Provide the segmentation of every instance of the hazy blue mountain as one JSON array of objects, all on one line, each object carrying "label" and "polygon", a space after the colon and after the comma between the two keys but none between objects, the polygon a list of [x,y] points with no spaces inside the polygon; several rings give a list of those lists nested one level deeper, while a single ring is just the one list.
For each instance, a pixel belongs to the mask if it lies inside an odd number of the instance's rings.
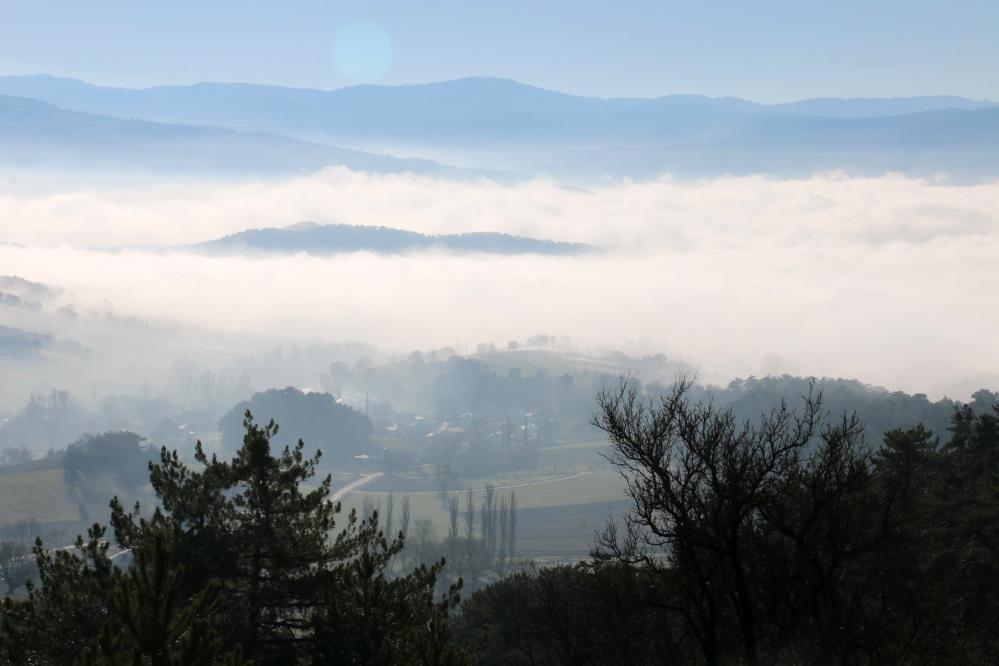
[{"label": "hazy blue mountain", "polygon": [[491,232],[479,232],[449,235],[428,235],[394,228],[337,224],[321,224],[306,222],[283,228],[250,229],[193,246],[194,250],[214,254],[295,253],[302,252],[317,255],[362,251],[391,254],[415,250],[437,248],[461,252],[474,252],[498,254],[539,254],[562,255],[579,253],[590,249],[586,245],[531,238]]},{"label": "hazy blue mountain", "polygon": [[797,177],[823,171],[842,170],[852,174],[877,176],[891,171],[921,176],[945,173],[963,181],[999,176],[999,107],[970,111],[937,111],[901,116],[857,119],[835,119],[777,113],[761,114],[731,126],[686,137],[671,131],[652,133],[641,142],[609,142],[604,145],[567,145],[561,150],[536,156],[533,170],[575,181],[592,181],[608,174],[643,179],[667,173],[691,177],[762,174]]},{"label": "hazy blue mountain", "polygon": [[643,130],[698,126],[766,108],[743,100],[681,95],[652,99],[602,99],[558,93],[504,79],[474,78],[418,85],[396,86],[363,85],[328,91],[243,84],[212,83],[132,89],[95,86],[80,81],[44,76],[0,77],[0,93],[28,97],[78,111],[160,122],[260,130],[313,139],[343,138],[347,140],[372,139],[412,142],[471,140],[478,142],[570,138],[606,138],[607,134],[632,135]]},{"label": "hazy blue mountain", "polygon": [[417,85],[392,86],[362,85],[327,91],[244,84],[212,83],[132,89],[96,86],[76,80],[41,75],[0,77],[0,94],[29,97],[74,110],[153,121],[264,130],[287,135],[369,137],[402,140],[474,139],[478,141],[558,137],[599,138],[640,135],[647,132],[708,127],[758,114],[785,112],[833,118],[877,117],[944,109],[972,110],[995,105],[988,102],[945,96],[889,99],[816,99],[769,106],[735,98],[712,98],[694,95],[671,95],[655,98],[596,98],[559,93],[505,79],[471,78]]},{"label": "hazy blue mountain", "polygon": [[832,118],[869,118],[945,110],[975,110],[996,107],[995,103],[985,100],[976,100],[953,96],[921,96],[904,98],[817,98],[773,105],[770,109],[777,112],[786,112]]},{"label": "hazy blue mountain", "polygon": [[423,159],[403,159],[322,145],[264,133],[168,124],[119,118],[63,109],[32,99],[0,95],[0,165],[27,168],[95,169],[170,171],[189,173],[279,173],[314,170],[325,166],[340,165],[353,169],[377,172],[406,172],[458,176],[466,172]]},{"label": "hazy blue mountain", "polygon": [[[133,89],[103,87],[48,76],[0,77],[0,93],[16,93],[80,111],[164,123],[184,124],[186,132],[195,132],[194,125],[240,129],[240,134],[210,137],[212,142],[227,144],[217,152],[231,154],[234,137],[248,141],[245,132],[253,131],[257,141],[274,143],[274,164],[319,164],[331,159],[347,164],[384,159],[326,152],[320,143],[368,151],[425,156],[475,167],[586,181],[608,176],[644,178],[668,172],[683,176],[756,173],[795,175],[830,169],[875,174],[894,170],[916,174],[943,172],[972,177],[999,175],[999,153],[982,154],[999,136],[996,104],[947,96],[886,99],[816,99],[769,106],[735,98],[674,95],[656,98],[596,98],[564,94],[501,79],[476,78],[409,86],[359,86],[327,91],[240,84],[204,84]],[[373,170],[395,170],[377,161]],[[295,137],[298,143],[272,135]],[[410,170],[431,168],[421,163]]]}]

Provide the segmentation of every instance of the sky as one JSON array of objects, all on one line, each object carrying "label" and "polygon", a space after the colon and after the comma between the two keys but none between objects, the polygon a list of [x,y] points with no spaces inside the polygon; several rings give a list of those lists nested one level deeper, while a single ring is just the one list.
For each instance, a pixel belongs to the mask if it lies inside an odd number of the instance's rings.
[{"label": "sky", "polygon": [[150,2],[115,0],[0,0],[0,74],[50,73],[108,85],[141,86],[218,81],[243,82],[329,89],[359,83],[409,84],[474,76],[498,76],[566,92],[607,97],[694,93],[774,102],[821,96],[899,96],[945,94],[999,100],[999,3],[994,0],[765,0],[720,0],[713,2],[548,0],[494,2],[459,0],[281,1],[234,0]]}]

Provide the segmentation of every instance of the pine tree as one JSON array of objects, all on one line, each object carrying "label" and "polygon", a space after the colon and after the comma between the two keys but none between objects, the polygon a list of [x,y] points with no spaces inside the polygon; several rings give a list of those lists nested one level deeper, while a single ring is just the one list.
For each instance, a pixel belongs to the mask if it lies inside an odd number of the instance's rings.
[{"label": "pine tree", "polygon": [[156,666],[209,666],[217,664],[243,664],[239,652],[220,656],[220,643],[205,621],[220,601],[218,586],[212,584],[197,594],[189,604],[184,605],[183,590],[184,568],[174,565],[172,549],[164,533],[154,536],[151,553],[143,549],[135,552],[135,559],[127,574],[119,577],[110,597],[110,617],[96,645],[84,658],[83,663],[88,666],[146,663]]},{"label": "pine tree", "polygon": [[[365,624],[341,622],[342,617],[391,613],[392,604],[408,604],[410,620],[414,618],[422,598],[398,594],[388,597],[371,592],[380,590],[392,558],[402,550],[402,538],[387,541],[380,529],[377,509],[363,520],[353,511],[340,521],[340,505],[330,500],[330,476],[306,490],[315,475],[320,453],[307,458],[303,441],[276,453],[270,448],[277,424],[257,425],[249,412],[245,413],[243,445],[229,463],[206,455],[199,441],[195,458],[204,468],[198,472],[183,464],[176,454],[162,450],[160,464],[151,465],[151,481],[163,507],[149,519],[141,519],[139,509],[126,513],[117,499],[112,502],[112,521],[121,547],[146,548],[160,533],[171,533],[178,564],[183,567],[183,597],[194,602],[198,593],[209,584],[219,585],[219,602],[202,608],[221,639],[221,650],[241,649],[258,663],[289,663],[328,654],[333,639],[362,651],[372,644]],[[414,590],[412,580],[436,579],[438,568],[391,580],[393,590]],[[409,512],[408,498],[403,498],[402,532],[408,531]],[[390,623],[385,630],[399,629]]]},{"label": "pine tree", "polygon": [[41,583],[38,587],[28,581],[28,598],[21,603],[6,598],[0,620],[0,661],[7,663],[73,663],[100,633],[108,615],[108,599],[116,581],[116,573],[107,554],[109,545],[105,537],[105,528],[95,524],[88,531],[88,540],[78,537],[74,548],[49,551],[39,539],[35,541],[34,554]]}]

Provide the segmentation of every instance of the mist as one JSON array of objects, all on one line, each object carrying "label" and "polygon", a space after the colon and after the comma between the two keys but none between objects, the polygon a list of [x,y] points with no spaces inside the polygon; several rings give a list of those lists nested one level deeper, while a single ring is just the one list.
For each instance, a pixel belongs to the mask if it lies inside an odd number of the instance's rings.
[{"label": "mist", "polygon": [[[539,331],[569,336],[584,348],[615,348],[639,352],[663,352],[697,366],[708,379],[780,373],[852,377],[893,389],[963,398],[973,389],[999,386],[999,341],[980,332],[999,330],[999,310],[990,306],[999,284],[994,262],[999,258],[999,183],[961,184],[896,176],[857,179],[834,173],[793,180],[743,176],[695,181],[665,178],[641,183],[624,181],[582,190],[539,179],[509,186],[488,181],[460,182],[409,175],[370,175],[334,168],[306,177],[228,182],[69,186],[39,183],[0,188],[0,235],[15,245],[0,246],[0,271],[60,288],[59,301],[77,308],[214,330],[327,341],[360,340],[397,352],[447,345],[470,349],[480,342],[504,343]],[[388,226],[428,233],[456,233],[485,230],[591,244],[597,251],[574,257],[466,255],[433,251],[390,256],[361,252],[333,256],[205,257],[182,248],[246,228],[287,226],[304,220]]]}]

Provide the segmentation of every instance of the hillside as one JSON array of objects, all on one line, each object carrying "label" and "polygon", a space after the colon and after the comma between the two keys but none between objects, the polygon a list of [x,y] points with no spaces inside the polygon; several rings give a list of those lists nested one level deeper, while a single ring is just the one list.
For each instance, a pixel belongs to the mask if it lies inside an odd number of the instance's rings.
[{"label": "hillside", "polygon": [[320,255],[362,251],[390,254],[423,249],[437,248],[461,252],[479,252],[497,254],[521,254],[525,253],[562,255],[582,252],[589,249],[587,245],[531,238],[491,232],[479,232],[445,235],[428,235],[394,228],[337,224],[300,223],[286,228],[250,229],[193,246],[198,251],[215,254],[260,253],[295,253],[302,252]]}]

